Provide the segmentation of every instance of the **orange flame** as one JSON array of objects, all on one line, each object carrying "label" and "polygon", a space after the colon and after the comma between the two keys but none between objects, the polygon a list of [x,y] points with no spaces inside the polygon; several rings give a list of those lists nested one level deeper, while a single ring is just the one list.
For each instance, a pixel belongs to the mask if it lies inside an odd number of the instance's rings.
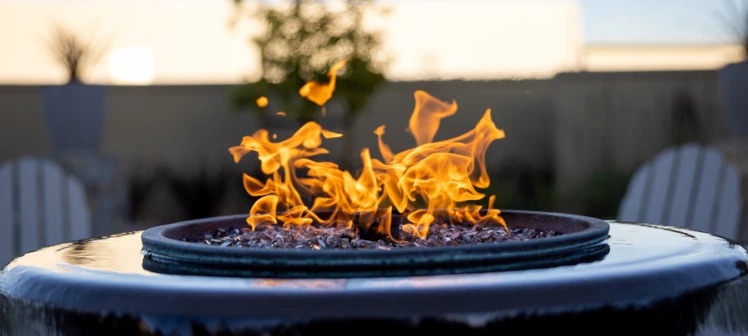
[{"label": "orange flame", "polygon": [[[493,207],[494,195],[489,198],[486,211],[481,206],[467,203],[482,200],[486,196],[475,189],[488,187],[490,183],[486,168],[485,155],[490,143],[505,136],[504,132],[495,126],[488,109],[472,130],[451,139],[433,142],[441,120],[457,113],[457,103],[445,103],[423,91],[415,91],[415,108],[409,121],[409,129],[416,141],[416,147],[395,154],[383,140],[386,127],[380,126],[374,132],[377,136],[382,160],[372,158],[368,147],[361,150],[362,170],[357,176],[340,169],[336,163],[313,160],[315,156],[329,152],[321,147],[323,139],[339,138],[341,134],[325,130],[315,122],[308,122],[287,139],[277,142],[270,141],[267,130],[260,130],[251,136],[245,136],[240,145],[229,149],[236,163],[248,152],[256,152],[261,163],[261,171],[269,177],[265,182],[244,174],[244,187],[250,195],[260,197],[251,208],[247,222],[252,229],[263,223],[281,224],[286,228],[296,225],[338,225],[366,230],[376,221],[379,234],[389,235],[393,208],[405,215],[409,223],[402,226],[403,230],[421,238],[427,237],[430,227],[437,219],[446,222],[480,225],[490,222],[507,227],[498,210]],[[299,93],[317,103],[324,103],[331,97],[335,82],[335,73],[346,63],[338,62],[329,73],[331,80],[329,84],[309,83]]]},{"label": "orange flame", "polygon": [[299,90],[299,94],[320,106],[323,106],[331,98],[335,88],[336,82],[337,72],[341,70],[346,65],[346,61],[342,60],[333,65],[327,75],[330,80],[328,83],[322,83],[315,81],[311,81],[307,83]]},{"label": "orange flame", "polygon": [[414,93],[415,101],[415,107],[413,112],[409,121],[409,130],[415,138],[417,145],[421,145],[432,141],[439,127],[441,119],[455,114],[457,110],[457,105],[454,100],[451,105],[434,98],[424,91],[419,90]]},{"label": "orange flame", "polygon": [[[416,91],[416,107],[410,120],[410,130],[417,142],[422,142],[420,146],[393,155],[390,149],[382,140],[385,128],[381,126],[375,130],[384,162],[374,160],[374,167],[378,178],[383,183],[383,193],[400,213],[410,212],[407,219],[412,223],[402,228],[420,237],[426,237],[430,225],[437,218],[447,219],[451,222],[478,224],[492,221],[506,227],[499,210],[493,208],[494,196],[490,197],[486,214],[480,215],[481,206],[460,206],[464,202],[482,200],[485,196],[474,188],[487,188],[490,182],[485,163],[485,156],[489,143],[505,137],[504,131],[497,128],[491,119],[490,110],[486,111],[473,130],[451,139],[437,142],[431,142],[441,118],[454,114],[457,108],[456,103],[447,104],[421,91]],[[418,205],[423,202],[426,207]]]}]

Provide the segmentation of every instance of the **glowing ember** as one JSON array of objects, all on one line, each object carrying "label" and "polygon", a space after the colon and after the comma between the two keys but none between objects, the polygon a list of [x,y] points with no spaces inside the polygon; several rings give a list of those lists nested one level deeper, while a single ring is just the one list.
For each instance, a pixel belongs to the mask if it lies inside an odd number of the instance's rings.
[{"label": "glowing ember", "polygon": [[[261,163],[261,170],[269,176],[265,182],[244,174],[244,187],[250,195],[260,197],[251,208],[247,222],[252,229],[267,223],[281,224],[286,230],[295,225],[332,225],[368,231],[371,224],[377,222],[376,232],[391,237],[390,227],[393,208],[406,216],[410,223],[403,226],[402,230],[420,238],[427,237],[430,225],[438,219],[443,222],[479,225],[490,223],[499,224],[508,230],[499,210],[493,208],[494,196],[490,197],[485,211],[480,205],[468,204],[486,197],[475,188],[486,188],[490,183],[485,164],[486,151],[492,141],[505,137],[504,132],[495,126],[488,109],[472,130],[452,139],[432,142],[441,120],[457,113],[457,103],[445,103],[423,91],[415,91],[415,107],[409,122],[409,129],[418,146],[395,154],[383,141],[384,125],[373,131],[377,136],[382,160],[372,158],[368,148],[364,148],[360,154],[363,167],[358,177],[339,168],[335,163],[315,161],[312,157],[329,152],[321,147],[323,139],[339,138],[341,134],[325,130],[316,122],[308,122],[287,139],[279,142],[270,141],[268,130],[261,129],[251,136],[245,136],[240,145],[229,149],[236,163],[250,151],[256,152]],[[339,62],[329,71],[330,83],[308,82],[299,93],[320,106],[331,98],[335,85],[335,75],[346,63]],[[311,196],[313,204],[304,204],[302,194]],[[298,168],[306,171],[302,177],[297,174]]]},{"label": "glowing ember", "polygon": [[266,107],[269,103],[268,98],[262,96],[256,99],[256,103],[258,106],[258,107],[262,108]]}]

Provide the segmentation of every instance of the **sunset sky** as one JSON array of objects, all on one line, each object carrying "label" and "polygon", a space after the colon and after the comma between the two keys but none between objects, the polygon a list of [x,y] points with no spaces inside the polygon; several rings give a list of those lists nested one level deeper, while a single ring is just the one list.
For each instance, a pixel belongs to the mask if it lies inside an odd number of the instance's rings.
[{"label": "sunset sky", "polygon": [[[372,21],[371,27],[385,32],[385,55],[393,60],[386,72],[391,79],[546,77],[560,71],[576,70],[579,66],[580,51],[587,44],[723,44],[731,41],[722,17],[725,12],[721,2],[697,0],[589,0],[417,1],[379,0],[392,10],[385,19]],[[109,43],[108,55],[84,77],[92,82],[134,84],[163,83],[231,83],[254,78],[257,74],[257,55],[247,41],[250,34],[259,28],[246,20],[238,25],[229,25],[234,13],[231,1],[211,0],[108,0],[0,0],[0,68],[0,83],[54,83],[64,81],[64,71],[52,62],[44,44],[52,22],[60,22],[86,34],[95,35]]]}]

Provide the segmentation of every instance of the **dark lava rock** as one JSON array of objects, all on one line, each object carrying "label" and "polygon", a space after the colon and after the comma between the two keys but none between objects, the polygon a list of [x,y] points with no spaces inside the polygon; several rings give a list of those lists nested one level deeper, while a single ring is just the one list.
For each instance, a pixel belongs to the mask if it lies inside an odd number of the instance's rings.
[{"label": "dark lava rock", "polygon": [[207,232],[202,239],[192,239],[187,241],[225,247],[235,247],[297,249],[380,249],[389,250],[394,248],[415,247],[431,247],[491,243],[510,241],[522,241],[559,235],[560,233],[549,231],[549,232],[526,228],[520,228],[510,229],[511,233],[507,232],[504,228],[498,225],[431,224],[428,236],[424,239],[419,239],[403,231],[400,224],[398,231],[398,240],[383,237],[364,239],[358,235],[356,229],[328,226],[293,226],[289,229],[285,229],[280,225],[259,225],[253,232],[249,227],[219,229],[214,232]]}]

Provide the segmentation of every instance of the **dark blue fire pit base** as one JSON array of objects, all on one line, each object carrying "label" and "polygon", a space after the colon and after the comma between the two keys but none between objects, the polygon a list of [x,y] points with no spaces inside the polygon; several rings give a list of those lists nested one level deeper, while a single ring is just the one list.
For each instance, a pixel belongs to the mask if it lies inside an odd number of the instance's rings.
[{"label": "dark blue fire pit base", "polygon": [[493,319],[487,319],[481,316],[459,315],[445,317],[397,318],[317,319],[309,320],[260,320],[248,318],[214,318],[179,316],[147,316],[87,313],[45,307],[0,297],[0,311],[13,313],[0,316],[0,325],[8,326],[2,335],[22,335],[31,330],[39,330],[41,334],[82,335],[248,335],[264,336],[281,335],[324,335],[328,336],[369,335],[405,335],[414,336],[453,335],[600,335],[610,331],[619,334],[676,335],[748,335],[748,276],[722,285],[700,290],[671,299],[636,307],[622,308],[609,307],[587,311],[549,314],[521,314],[516,316]]},{"label": "dark blue fire pit base", "polygon": [[658,226],[610,223],[609,254],[599,261],[551,268],[487,273],[378,278],[304,279],[237,278],[157,274],[142,269],[140,232],[49,247],[16,259],[0,273],[0,335],[54,334],[83,335],[283,335],[316,334],[332,335],[381,334],[441,335],[547,334],[559,335],[598,334],[606,332],[681,335],[743,334],[748,328],[748,279],[744,277],[748,256],[743,248],[721,238],[698,232]]}]

